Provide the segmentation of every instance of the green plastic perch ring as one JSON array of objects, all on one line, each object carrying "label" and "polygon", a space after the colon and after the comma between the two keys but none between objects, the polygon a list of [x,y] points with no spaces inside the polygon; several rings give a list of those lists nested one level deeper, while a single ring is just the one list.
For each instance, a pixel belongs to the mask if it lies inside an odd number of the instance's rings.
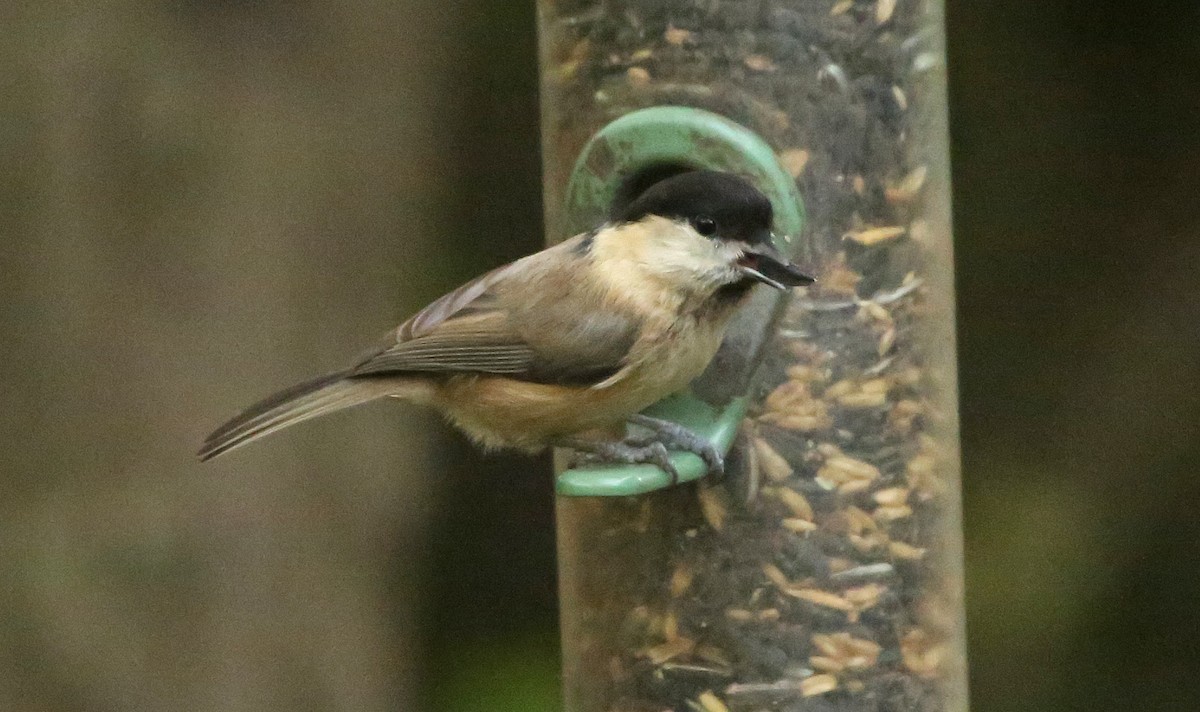
[{"label": "green plastic perch ring", "polygon": [[[631,177],[660,166],[723,170],[745,176],[769,197],[773,205],[776,234],[785,236],[782,250],[795,256],[797,240],[804,223],[804,209],[794,178],[780,165],[774,151],[753,132],[717,114],[687,107],[654,107],[633,112],[606,125],[586,145],[576,163],[568,185],[564,219],[571,235],[604,222],[618,193]],[[670,487],[670,475],[654,465],[599,465],[566,470],[557,477],[557,493],[569,496],[630,496]],[[646,414],[674,421],[709,439],[722,452],[728,452],[747,407],[747,399],[741,396],[718,410],[686,391],[666,399],[645,410]],[[698,455],[673,451],[670,456],[682,482],[697,480],[705,474],[706,466]]]}]

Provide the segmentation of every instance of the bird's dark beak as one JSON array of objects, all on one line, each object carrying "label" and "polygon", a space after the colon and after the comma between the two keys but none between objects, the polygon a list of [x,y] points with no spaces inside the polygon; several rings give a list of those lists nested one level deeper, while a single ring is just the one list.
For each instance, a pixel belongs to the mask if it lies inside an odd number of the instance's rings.
[{"label": "bird's dark beak", "polygon": [[804,273],[797,266],[786,259],[774,248],[767,244],[748,247],[736,264],[743,274],[756,280],[780,290],[812,284],[816,279]]}]

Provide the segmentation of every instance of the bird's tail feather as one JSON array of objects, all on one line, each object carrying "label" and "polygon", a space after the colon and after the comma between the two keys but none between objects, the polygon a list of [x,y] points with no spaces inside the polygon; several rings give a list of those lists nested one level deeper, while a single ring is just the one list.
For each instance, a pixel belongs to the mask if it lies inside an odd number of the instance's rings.
[{"label": "bird's tail feather", "polygon": [[198,453],[200,460],[205,461],[281,429],[308,419],[354,406],[387,395],[389,391],[376,379],[348,379],[349,372],[336,372],[297,385],[268,397],[244,410],[207,437]]}]

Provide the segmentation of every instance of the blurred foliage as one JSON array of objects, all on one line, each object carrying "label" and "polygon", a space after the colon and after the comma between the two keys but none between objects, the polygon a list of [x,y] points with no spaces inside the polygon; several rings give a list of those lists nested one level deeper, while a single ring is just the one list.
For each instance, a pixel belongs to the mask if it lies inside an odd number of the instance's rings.
[{"label": "blurred foliage", "polygon": [[[546,462],[479,454],[429,417],[381,409],[315,427],[204,473],[188,457],[207,426],[258,393],[332,365],[448,285],[541,245],[534,12],[532,3],[259,2],[5,2],[0,85],[0,230],[11,246],[0,258],[6,406],[0,414],[0,560],[6,584],[0,598],[0,709],[323,709],[550,710],[557,707],[552,505]],[[976,711],[1102,709],[1181,710],[1200,703],[1200,657],[1189,633],[1200,625],[1200,519],[1190,509],[1200,498],[1200,240],[1200,175],[1198,7],[1193,3],[969,2],[948,2],[973,707]]]},{"label": "blurred foliage", "polygon": [[1180,628],[1196,627],[1200,563],[1196,518],[1186,510],[1200,493],[1196,467],[1200,452],[1200,289],[1194,275],[1200,263],[1200,204],[1191,199],[1200,166],[1200,136],[1193,127],[1200,98],[1200,48],[1193,32],[1200,8],[1183,2],[1109,4],[1100,13],[1092,2],[951,3],[949,9],[952,133],[960,314],[960,361],[967,538],[969,630],[975,710],[1139,709],[1172,710],[1194,707],[1200,699],[1196,654],[1180,639]]},{"label": "blurred foliage", "polygon": [[488,640],[476,639],[454,645],[453,656],[441,660],[453,674],[446,674],[435,681],[435,691],[427,709],[443,712],[494,712],[498,710],[519,710],[523,712],[553,712],[561,708],[559,676],[558,639],[552,627],[532,635],[513,634],[493,637]]}]

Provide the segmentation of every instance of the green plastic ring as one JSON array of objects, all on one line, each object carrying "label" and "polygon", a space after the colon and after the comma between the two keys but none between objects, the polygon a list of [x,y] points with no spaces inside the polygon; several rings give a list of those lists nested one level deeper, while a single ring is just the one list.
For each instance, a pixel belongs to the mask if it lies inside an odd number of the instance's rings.
[{"label": "green plastic ring", "polygon": [[644,109],[625,115],[602,128],[587,144],[576,162],[567,189],[566,219],[571,235],[589,229],[605,220],[614,197],[624,181],[633,174],[655,165],[677,165],[734,172],[746,177],[770,198],[774,208],[777,233],[793,243],[803,227],[805,218],[803,204],[794,179],[780,164],[772,148],[750,130],[717,114],[693,108],[669,106]]}]

